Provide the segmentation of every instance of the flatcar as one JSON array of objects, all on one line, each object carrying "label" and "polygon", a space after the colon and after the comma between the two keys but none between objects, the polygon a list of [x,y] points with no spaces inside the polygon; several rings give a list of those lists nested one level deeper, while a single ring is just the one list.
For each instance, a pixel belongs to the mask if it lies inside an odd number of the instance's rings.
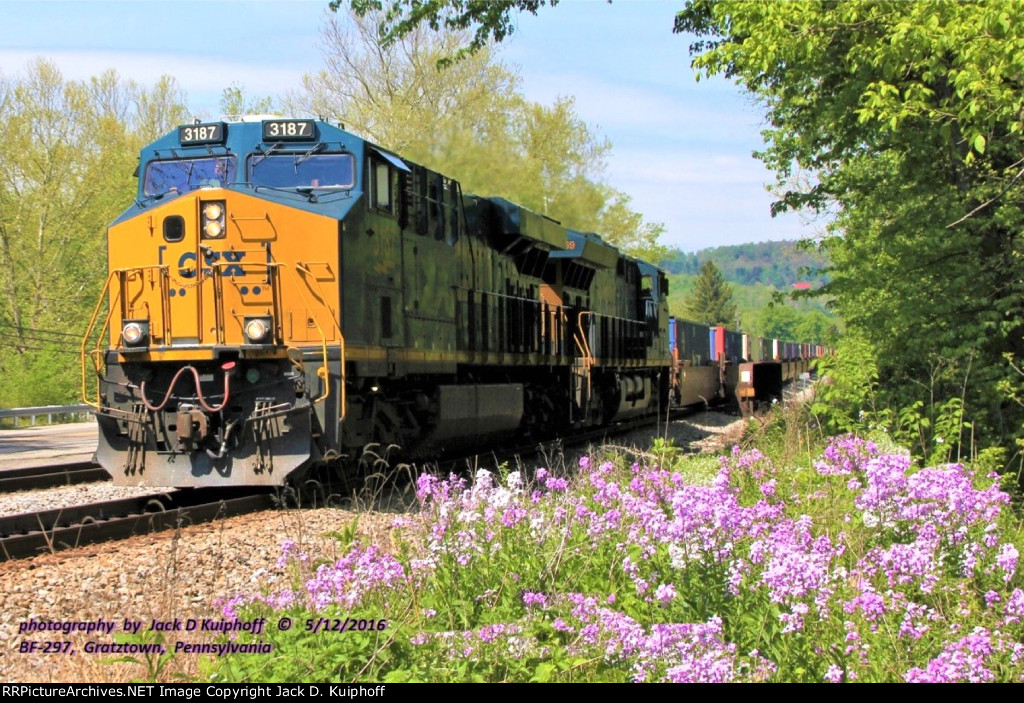
[{"label": "flatcar", "polygon": [[547,217],[498,197],[464,195],[457,180],[409,161],[323,120],[263,117],[183,125],[140,151],[137,198],[107,230],[109,272],[82,346],[82,393],[94,407],[101,434],[96,458],[118,484],[155,486],[280,485],[316,464],[355,466],[368,445],[393,446],[409,461],[458,447],[542,438],[657,412],[669,402],[675,375],[670,349],[667,277],[657,267],[624,254],[595,234],[573,231]]},{"label": "flatcar", "polygon": [[754,336],[718,326],[711,326],[671,317],[669,324],[669,339],[672,368],[670,372],[671,402],[684,406],[722,402],[733,403],[747,415],[761,406],[768,406],[782,399],[783,386],[813,369],[815,360],[829,354],[830,350],[821,345],[804,344]]}]

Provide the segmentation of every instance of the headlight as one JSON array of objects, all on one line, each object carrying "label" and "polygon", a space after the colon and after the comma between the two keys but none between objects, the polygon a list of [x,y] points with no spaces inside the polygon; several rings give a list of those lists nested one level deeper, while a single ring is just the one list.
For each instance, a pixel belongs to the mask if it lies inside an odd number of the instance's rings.
[{"label": "headlight", "polygon": [[244,319],[244,331],[246,339],[251,343],[266,343],[272,341],[272,319],[269,317],[248,317]]},{"label": "headlight", "polygon": [[135,347],[144,345],[148,343],[149,326],[148,321],[142,320],[125,320],[122,329],[122,338],[126,346]]},{"label": "headlight", "polygon": [[225,203],[222,201],[209,201],[201,204],[201,228],[204,238],[213,239],[224,237],[226,224],[225,217]]}]

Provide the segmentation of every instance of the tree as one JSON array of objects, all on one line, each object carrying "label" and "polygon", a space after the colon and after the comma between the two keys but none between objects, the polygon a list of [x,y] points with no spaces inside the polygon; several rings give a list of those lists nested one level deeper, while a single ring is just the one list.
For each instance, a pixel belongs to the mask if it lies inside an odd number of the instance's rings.
[{"label": "tree", "polygon": [[668,248],[660,243],[660,239],[665,231],[665,226],[661,223],[644,222],[641,214],[629,208],[631,197],[623,193],[609,188],[597,228],[607,240],[631,254],[650,262],[662,262],[667,254]]},{"label": "tree", "polygon": [[516,71],[498,60],[487,46],[457,62],[439,68],[439,61],[470,41],[469,33],[411,28],[384,49],[378,39],[378,24],[383,21],[381,12],[370,12],[364,16],[330,17],[324,31],[325,70],[304,77],[302,90],[289,95],[285,105],[293,111],[336,116],[350,129],[371,141],[459,180],[465,193],[502,196],[555,219],[570,228],[596,232],[632,254],[657,261],[661,250],[657,242],[664,229],[660,224],[643,222],[642,216],[629,207],[630,197],[602,182],[611,143],[594,132],[576,113],[573,99],[564,97],[547,106],[525,100]]},{"label": "tree", "polygon": [[757,322],[762,337],[792,341],[798,340],[803,341],[809,341],[817,337],[805,338],[797,334],[797,327],[800,317],[795,309],[780,300],[771,302],[760,311]]},{"label": "tree", "polygon": [[736,310],[732,288],[724,279],[719,269],[710,260],[701,265],[700,274],[696,280],[690,295],[687,299],[684,314],[688,319],[710,325],[721,325],[732,326],[737,323]]},{"label": "tree", "polygon": [[246,95],[244,85],[237,83],[233,83],[223,90],[219,106],[223,115],[237,115],[270,114],[275,113],[275,103],[273,98],[269,96],[258,98],[253,98]]},{"label": "tree", "polygon": [[[376,143],[414,158],[422,158],[435,148],[437,134],[449,134],[457,128],[481,131],[481,139],[503,134],[508,114],[519,100],[519,78],[486,51],[442,70],[437,65],[439,58],[454,52],[468,40],[468,35],[451,32],[433,33],[423,29],[412,30],[386,49],[378,43],[376,25],[380,15],[372,13],[366,16],[330,17],[323,30],[323,49],[326,68],[304,77],[302,90],[287,96],[286,106],[296,111],[338,118],[351,130]],[[421,153],[411,154],[410,149],[421,149]]]},{"label": "tree", "polygon": [[[1015,3],[885,2],[852,0],[840,3],[775,3],[695,0],[677,15],[676,30],[696,34],[694,66],[702,73],[729,75],[765,106],[767,147],[759,156],[776,172],[783,194],[775,210],[807,208],[837,213],[822,244],[831,257],[830,282],[824,289],[850,327],[878,354],[880,386],[893,392],[895,401],[906,406],[922,393],[931,404],[946,396],[963,397],[975,422],[975,440],[1005,443],[1013,431],[1021,432],[1021,411],[999,395],[1000,382],[1020,384],[1002,356],[1024,356],[1024,283],[1020,274],[1024,148],[1022,137],[1024,6]],[[812,175],[804,188],[792,187],[795,169]]]},{"label": "tree", "polygon": [[[492,42],[499,43],[516,31],[511,15],[514,11],[536,13],[541,6],[556,6],[559,0],[350,0],[351,7],[361,17],[371,13],[377,15],[376,32],[381,45],[384,49],[402,40],[424,23],[433,30],[463,31],[473,28],[472,39],[440,58],[440,65],[446,65],[484,48]],[[334,12],[345,4],[344,0],[331,0],[330,7]]]},{"label": "tree", "polygon": [[151,92],[119,78],[113,70],[85,81],[66,81],[54,65],[40,59],[29,66],[25,77],[15,80],[0,76],[0,143],[4,144],[4,158],[0,160],[0,327],[5,344],[0,345],[0,405],[64,402],[73,399],[82,327],[100,294],[106,268],[104,228],[135,196],[134,172],[140,146],[186,118],[179,91],[170,79],[162,79]]}]

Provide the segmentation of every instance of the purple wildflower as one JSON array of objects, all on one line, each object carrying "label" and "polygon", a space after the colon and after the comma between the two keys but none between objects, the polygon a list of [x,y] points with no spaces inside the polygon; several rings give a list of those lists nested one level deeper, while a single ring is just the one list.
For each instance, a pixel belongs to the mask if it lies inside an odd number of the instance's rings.
[{"label": "purple wildflower", "polygon": [[662,604],[671,602],[676,596],[676,592],[675,587],[671,584],[660,584],[655,591],[654,598]]},{"label": "purple wildflower", "polygon": [[930,661],[924,669],[914,667],[905,674],[906,681],[920,683],[990,682],[994,680],[994,674],[988,666],[988,660],[994,651],[991,635],[984,628],[976,628],[970,635],[947,645],[939,655]]},{"label": "purple wildflower", "polygon": [[831,664],[828,668],[823,678],[827,683],[841,683],[843,679],[843,672],[842,668],[835,664]]}]

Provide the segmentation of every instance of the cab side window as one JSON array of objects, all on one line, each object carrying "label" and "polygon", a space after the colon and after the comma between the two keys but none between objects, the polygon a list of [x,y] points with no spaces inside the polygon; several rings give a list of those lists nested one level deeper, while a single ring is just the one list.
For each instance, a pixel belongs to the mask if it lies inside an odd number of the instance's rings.
[{"label": "cab side window", "polygon": [[371,185],[371,207],[382,214],[395,215],[395,207],[392,171],[388,165],[376,160],[371,160],[371,176],[369,180]]}]

